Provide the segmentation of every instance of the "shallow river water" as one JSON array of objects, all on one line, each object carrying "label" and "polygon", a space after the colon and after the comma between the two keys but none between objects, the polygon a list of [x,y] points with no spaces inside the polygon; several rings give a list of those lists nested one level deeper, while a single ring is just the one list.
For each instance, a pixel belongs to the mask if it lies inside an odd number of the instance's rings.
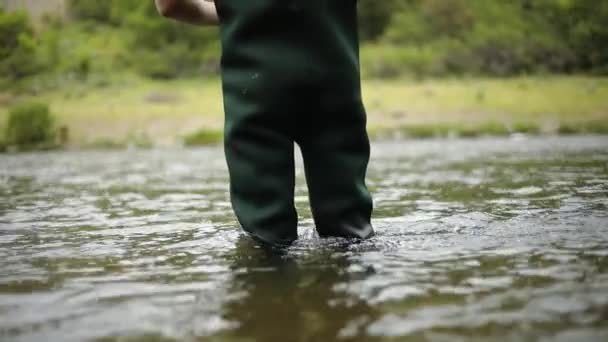
[{"label": "shallow river water", "polygon": [[297,203],[301,217],[300,240],[287,251],[271,253],[259,248],[240,232],[230,208],[226,169],[221,148],[107,152],[67,152],[9,155],[0,155],[0,341],[175,341],[360,341],[608,341],[608,137],[405,141],[375,144],[367,182],[374,194],[376,238],[360,243],[320,239],[314,233],[302,171],[298,173]]}]

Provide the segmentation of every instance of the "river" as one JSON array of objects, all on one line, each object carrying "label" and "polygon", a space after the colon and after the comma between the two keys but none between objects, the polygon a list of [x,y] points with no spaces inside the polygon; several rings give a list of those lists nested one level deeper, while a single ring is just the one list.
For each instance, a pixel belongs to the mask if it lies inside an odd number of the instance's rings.
[{"label": "river", "polygon": [[366,242],[354,243],[338,239],[319,239],[314,232],[301,164],[298,169],[296,202],[301,217],[298,242],[285,251],[269,253],[241,233],[230,208],[227,173],[222,148],[57,152],[0,155],[0,340],[7,341],[386,341],[608,341],[608,136],[590,137],[526,137],[385,142],[374,143],[368,178],[375,202],[374,224],[378,235]]}]

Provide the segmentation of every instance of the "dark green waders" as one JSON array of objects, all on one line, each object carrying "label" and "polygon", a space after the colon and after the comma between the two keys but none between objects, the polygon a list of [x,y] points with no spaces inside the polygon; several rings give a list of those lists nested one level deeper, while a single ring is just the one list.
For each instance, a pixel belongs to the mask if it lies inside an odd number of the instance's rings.
[{"label": "dark green waders", "polygon": [[231,181],[231,201],[236,214],[244,230],[257,239],[270,244],[289,244],[297,238],[297,215],[294,205],[294,142],[301,147],[315,224],[320,235],[366,239],[374,233],[371,225],[372,200],[365,184],[365,179],[370,150],[366,127],[366,114],[361,100],[356,0],[221,0],[216,2],[221,21],[222,51],[222,73],[225,113],[225,150]]}]

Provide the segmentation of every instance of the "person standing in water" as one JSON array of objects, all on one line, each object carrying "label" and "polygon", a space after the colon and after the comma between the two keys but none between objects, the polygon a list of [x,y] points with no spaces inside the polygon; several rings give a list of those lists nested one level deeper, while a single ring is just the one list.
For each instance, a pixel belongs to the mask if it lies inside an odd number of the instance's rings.
[{"label": "person standing in water", "polygon": [[230,177],[231,203],[242,228],[255,239],[271,245],[288,245],[297,239],[297,214],[294,204],[295,171],[294,158],[294,142],[299,145],[302,153],[314,222],[320,236],[365,239],[375,234],[371,224],[372,199],[365,182],[370,152],[370,145],[366,128],[366,114],[361,95],[357,17],[357,0],[214,0],[155,0],[159,12],[166,17],[197,25],[220,25],[222,51],[221,68],[225,115],[225,151]]}]

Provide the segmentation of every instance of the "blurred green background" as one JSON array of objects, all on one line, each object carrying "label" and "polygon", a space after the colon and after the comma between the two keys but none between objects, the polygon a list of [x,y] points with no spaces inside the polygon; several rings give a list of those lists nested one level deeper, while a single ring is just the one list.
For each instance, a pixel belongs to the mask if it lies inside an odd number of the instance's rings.
[{"label": "blurred green background", "polygon": [[[541,133],[608,133],[608,11],[608,0],[360,0],[361,65],[365,99],[369,114],[369,129],[373,137],[414,136],[475,136],[484,134]],[[50,148],[60,145],[75,147],[111,147],[214,143],[220,140],[223,120],[219,72],[220,49],[217,28],[203,28],[183,25],[158,17],[152,0],[0,0],[3,8],[0,12],[0,127],[0,147]],[[48,122],[48,132],[18,133],[28,127],[14,122],[33,121],[32,117],[42,118],[36,122]],[[38,137],[33,140],[17,140],[16,136]]]}]

